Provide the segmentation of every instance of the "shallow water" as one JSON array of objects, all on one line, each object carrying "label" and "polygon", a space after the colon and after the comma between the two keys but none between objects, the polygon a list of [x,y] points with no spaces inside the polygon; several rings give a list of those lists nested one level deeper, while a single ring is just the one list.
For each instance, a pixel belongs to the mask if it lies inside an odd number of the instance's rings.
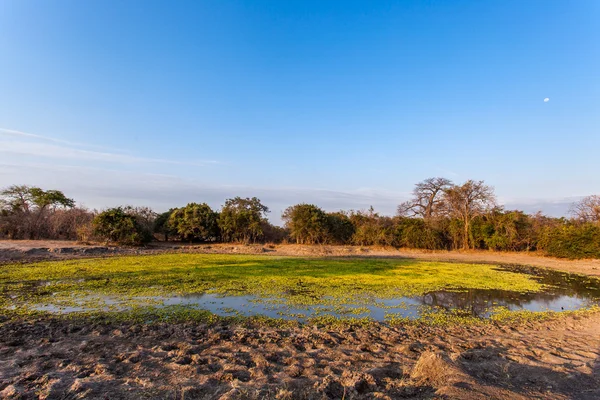
[{"label": "shallow water", "polygon": [[[524,310],[533,311],[559,311],[576,310],[600,304],[600,281],[587,277],[526,267],[499,267],[505,271],[527,274],[546,286],[546,291],[535,293],[521,293],[512,291],[475,289],[435,291],[418,296],[389,299],[377,298],[365,298],[355,304],[339,304],[335,306],[318,305],[314,306],[291,305],[280,299],[267,298],[245,295],[224,295],[209,293],[196,293],[167,297],[136,297],[122,300],[109,296],[90,296],[80,299],[81,305],[71,303],[67,306],[52,304],[37,305],[35,309],[48,312],[67,313],[93,310],[126,310],[132,301],[140,305],[151,305],[156,307],[183,306],[209,311],[219,316],[230,316],[237,315],[246,316],[261,315],[276,318],[304,320],[315,316],[330,315],[338,317],[369,317],[375,320],[384,321],[392,316],[412,319],[416,319],[432,311],[450,311],[465,315],[483,318],[489,318],[495,309],[502,307],[512,311]],[[310,294],[310,288],[303,288],[306,294]]]},{"label": "shallow water", "polygon": [[[329,315],[340,317],[368,317],[382,322],[391,316],[413,319],[419,318],[425,313],[444,310],[481,318],[488,318],[494,310],[503,307],[512,311],[524,310],[533,311],[559,311],[576,310],[600,304],[600,285],[597,279],[564,273],[525,267],[499,267],[505,271],[527,274],[546,286],[546,290],[538,293],[523,293],[501,290],[470,289],[437,291],[418,296],[389,299],[377,298],[364,298],[354,304],[338,304],[334,306],[319,305],[315,306],[291,305],[281,299],[265,298],[246,295],[223,295],[211,293],[193,293],[181,296],[161,297],[135,297],[124,300],[115,297],[90,295],[64,306],[52,303],[34,306],[36,310],[60,313],[67,313],[91,310],[119,311],[129,308],[132,301],[139,305],[151,305],[156,307],[183,306],[204,310],[223,316],[241,315],[246,316],[261,315],[276,318],[304,320],[313,316]],[[324,304],[330,304],[329,299],[323,299]],[[310,294],[310,288],[305,288],[306,294]]]}]

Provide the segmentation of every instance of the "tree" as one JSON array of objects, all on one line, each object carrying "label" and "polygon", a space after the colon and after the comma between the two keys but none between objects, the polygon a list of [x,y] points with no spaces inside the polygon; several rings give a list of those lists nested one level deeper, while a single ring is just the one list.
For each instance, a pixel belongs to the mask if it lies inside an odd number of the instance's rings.
[{"label": "tree", "polygon": [[586,197],[579,201],[573,204],[570,209],[570,213],[578,220],[582,222],[600,223],[600,195],[592,195]]},{"label": "tree", "polygon": [[86,208],[78,207],[54,210],[47,217],[47,227],[45,230],[46,237],[53,239],[68,240],[82,240],[87,241],[92,231],[91,225],[94,217],[94,213]]},{"label": "tree", "polygon": [[327,239],[327,229],[328,219],[326,213],[320,208],[315,205],[302,203],[289,207],[283,212],[282,217],[286,228],[290,231],[290,236],[298,244],[323,244]]},{"label": "tree", "polygon": [[462,239],[463,243],[463,249],[468,249],[471,247],[470,234],[470,230],[472,219],[477,216],[485,213],[495,206],[495,197],[493,188],[489,186],[485,185],[483,181],[477,181],[469,180],[460,186],[455,185],[445,190],[443,197],[444,205],[447,209],[450,215],[458,219],[462,222],[463,235]]},{"label": "tree", "polygon": [[285,228],[271,224],[269,221],[264,221],[262,225],[263,235],[263,240],[268,243],[280,243],[288,238],[288,232]]},{"label": "tree", "polygon": [[427,220],[440,214],[443,203],[443,195],[446,189],[452,187],[452,183],[449,179],[437,177],[438,178],[430,178],[416,184],[413,192],[413,198],[399,205],[397,210],[398,215],[412,217],[416,216]]},{"label": "tree", "polygon": [[326,242],[334,244],[346,244],[350,242],[355,231],[355,229],[348,215],[344,211],[326,213],[326,231],[327,229]]},{"label": "tree", "polygon": [[232,199],[227,199],[220,213],[219,220],[219,226],[221,230],[221,234],[224,241],[233,242],[253,243],[262,239],[264,235],[263,228],[266,216],[269,211],[268,207],[262,204],[258,198],[246,198],[236,197]]},{"label": "tree", "polygon": [[476,248],[486,249],[501,251],[514,251],[529,250],[534,246],[533,233],[533,223],[531,217],[521,211],[505,211],[500,207],[496,207],[486,214],[475,217],[472,222],[470,237],[473,245]]},{"label": "tree", "polygon": [[173,210],[170,214],[168,226],[176,232],[180,236],[182,240],[191,241],[195,240],[207,242],[217,240],[219,236],[219,230],[218,221],[219,215],[215,212],[205,203],[200,204],[194,203],[189,203],[184,207]]},{"label": "tree", "polygon": [[352,238],[352,242],[357,245],[366,246],[372,245],[391,246],[397,245],[397,237],[394,231],[394,223],[393,219],[387,216],[382,216],[375,212],[372,206],[366,211],[350,212],[350,219],[355,229],[354,234]]},{"label": "tree", "polygon": [[413,218],[398,216],[394,220],[395,245],[399,247],[431,249],[444,249],[445,245],[443,236],[440,230],[435,229],[422,218]]},{"label": "tree", "polygon": [[139,222],[137,217],[129,209],[121,207],[115,208],[107,209],[96,216],[93,221],[94,233],[107,241],[123,245],[140,245],[152,241],[152,234]]},{"label": "tree", "polygon": [[4,224],[8,225],[12,237],[28,237],[32,239],[41,237],[43,234],[43,227],[48,210],[55,210],[61,208],[71,208],[75,206],[74,200],[66,197],[61,191],[55,190],[44,190],[38,187],[34,187],[25,185],[14,185],[5,189],[0,192],[0,207],[2,208],[5,219],[11,220]]},{"label": "tree", "polygon": [[154,221],[153,232],[155,233],[164,235],[164,240],[168,242],[169,236],[176,235],[177,231],[169,224],[169,220],[171,215],[176,209],[171,208],[167,211],[157,215]]},{"label": "tree", "polygon": [[131,206],[126,206],[124,209],[126,213],[130,214],[136,217],[137,221],[145,230],[149,232],[153,232],[154,230],[155,221],[158,215],[156,212],[149,207],[145,206],[139,206],[135,207]]}]

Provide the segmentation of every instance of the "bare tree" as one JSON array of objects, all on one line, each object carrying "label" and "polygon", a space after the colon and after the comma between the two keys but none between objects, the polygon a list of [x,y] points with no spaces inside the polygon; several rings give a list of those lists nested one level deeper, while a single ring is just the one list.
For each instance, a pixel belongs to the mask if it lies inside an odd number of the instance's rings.
[{"label": "bare tree", "polygon": [[411,217],[418,216],[425,219],[429,219],[439,214],[442,208],[443,201],[442,196],[445,190],[450,188],[453,184],[449,179],[437,177],[427,179],[417,184],[413,191],[413,198],[399,205],[397,210],[398,215]]},{"label": "bare tree", "polygon": [[575,203],[573,203],[569,211],[574,217],[582,222],[600,222],[600,195],[590,195]]},{"label": "bare tree", "polygon": [[477,216],[485,213],[494,208],[496,203],[495,200],[494,190],[492,187],[485,185],[483,181],[477,181],[469,180],[460,186],[455,185],[450,188],[445,190],[443,198],[444,204],[450,215],[461,220],[463,224],[463,248],[466,249],[470,248],[470,227],[472,219]]}]

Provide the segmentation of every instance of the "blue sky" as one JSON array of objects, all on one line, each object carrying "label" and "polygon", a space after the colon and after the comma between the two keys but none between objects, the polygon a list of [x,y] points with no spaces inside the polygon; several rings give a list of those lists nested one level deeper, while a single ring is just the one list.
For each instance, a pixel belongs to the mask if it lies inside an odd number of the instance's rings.
[{"label": "blue sky", "polygon": [[397,204],[408,197],[414,183],[431,176],[445,176],[457,182],[480,178],[496,188],[498,198],[509,206],[560,214],[574,198],[600,192],[600,5],[598,1],[303,1],[54,1],[0,0],[0,186],[25,183],[61,190],[91,208],[124,204],[149,205],[161,210],[195,201],[219,207],[228,196],[258,196],[273,210],[271,217],[276,222],[283,207],[299,202],[314,202],[329,210],[369,207],[391,215]]}]

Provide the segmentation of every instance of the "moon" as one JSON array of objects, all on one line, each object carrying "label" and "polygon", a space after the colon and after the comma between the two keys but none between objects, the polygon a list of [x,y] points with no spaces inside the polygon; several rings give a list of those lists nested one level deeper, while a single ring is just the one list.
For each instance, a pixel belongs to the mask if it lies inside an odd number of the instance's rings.
[{"label": "moon", "polygon": [[550,101],[550,98],[546,97],[546,99],[545,97],[543,101],[547,103],[548,102]]}]

